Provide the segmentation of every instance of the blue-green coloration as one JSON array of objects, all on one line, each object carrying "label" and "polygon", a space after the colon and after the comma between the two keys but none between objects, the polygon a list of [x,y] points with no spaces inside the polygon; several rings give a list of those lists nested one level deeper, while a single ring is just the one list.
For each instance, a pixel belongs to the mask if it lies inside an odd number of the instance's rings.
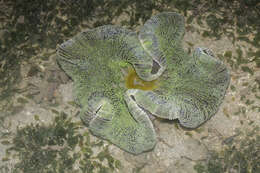
[{"label": "blue-green coloration", "polygon": [[[229,73],[224,64],[214,57],[212,52],[208,49],[204,48],[197,48],[191,57],[182,49],[182,41],[185,31],[183,15],[171,12],[165,12],[152,17],[151,19],[147,21],[138,34],[129,30],[116,26],[107,25],[83,32],[59,46],[57,53],[60,66],[74,81],[75,94],[78,102],[82,108],[80,116],[83,121],[89,128],[94,135],[101,137],[110,141],[121,148],[133,154],[138,154],[153,149],[156,143],[156,134],[152,123],[149,118],[149,114],[166,119],[178,119],[183,126],[189,128],[195,128],[202,124],[215,114],[219,106],[222,101],[230,80]],[[124,77],[122,71],[131,65],[134,68],[138,76],[145,81],[150,81],[160,78],[160,83],[159,87],[151,91],[147,91],[136,89],[127,89],[124,85]]]}]

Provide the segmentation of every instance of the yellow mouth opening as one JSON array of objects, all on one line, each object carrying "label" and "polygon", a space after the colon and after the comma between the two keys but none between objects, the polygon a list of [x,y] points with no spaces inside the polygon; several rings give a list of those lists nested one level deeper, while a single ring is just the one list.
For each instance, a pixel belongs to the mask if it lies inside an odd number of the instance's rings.
[{"label": "yellow mouth opening", "polygon": [[137,74],[133,68],[129,68],[128,73],[125,78],[125,82],[126,88],[131,89],[135,89],[148,90],[152,90],[158,87],[157,82],[157,80],[149,81],[145,81],[140,78]]}]

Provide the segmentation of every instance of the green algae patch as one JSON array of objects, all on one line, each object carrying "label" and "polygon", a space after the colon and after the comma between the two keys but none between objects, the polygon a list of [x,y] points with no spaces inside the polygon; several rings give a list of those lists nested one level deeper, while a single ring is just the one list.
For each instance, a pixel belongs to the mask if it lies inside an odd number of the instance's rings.
[{"label": "green algae patch", "polygon": [[[7,150],[7,156],[3,158],[7,161],[10,159],[18,159],[18,161],[13,168],[4,168],[13,173],[19,172],[26,173],[56,173],[65,172],[78,173],[89,172],[89,173],[98,171],[101,172],[110,172],[119,168],[120,162],[111,156],[108,150],[108,146],[104,146],[104,143],[99,140],[95,142],[90,140],[88,132],[80,135],[79,130],[82,126],[81,123],[73,122],[65,113],[61,112],[53,121],[51,124],[47,125],[40,123],[28,125],[22,128],[18,128],[16,134],[11,141],[7,143],[12,145]],[[94,155],[93,148],[99,148],[98,153]],[[103,164],[106,159],[107,164]]]},{"label": "green algae patch", "polygon": [[[241,132],[242,135],[238,134],[228,138],[223,141],[223,150],[219,152],[215,151],[210,151],[208,160],[203,162],[199,162],[194,166],[194,170],[198,173],[228,173],[232,172],[249,173],[253,173],[260,172],[260,164],[259,166],[260,158],[260,154],[259,150],[260,142],[260,131],[259,127],[255,127],[253,130],[247,131],[244,134]],[[243,138],[241,139],[238,138]]]}]

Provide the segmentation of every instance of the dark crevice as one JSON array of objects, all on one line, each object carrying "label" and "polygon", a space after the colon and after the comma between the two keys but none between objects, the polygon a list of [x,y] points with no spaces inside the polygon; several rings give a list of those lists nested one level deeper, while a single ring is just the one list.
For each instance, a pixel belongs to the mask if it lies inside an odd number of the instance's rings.
[{"label": "dark crevice", "polygon": [[132,100],[136,101],[134,96],[132,95],[130,96]]},{"label": "dark crevice", "polygon": [[102,107],[102,105],[95,111],[96,115]]},{"label": "dark crevice", "polygon": [[159,64],[155,61],[153,59],[153,64],[151,72],[151,74],[156,74],[159,70],[161,68]]}]

